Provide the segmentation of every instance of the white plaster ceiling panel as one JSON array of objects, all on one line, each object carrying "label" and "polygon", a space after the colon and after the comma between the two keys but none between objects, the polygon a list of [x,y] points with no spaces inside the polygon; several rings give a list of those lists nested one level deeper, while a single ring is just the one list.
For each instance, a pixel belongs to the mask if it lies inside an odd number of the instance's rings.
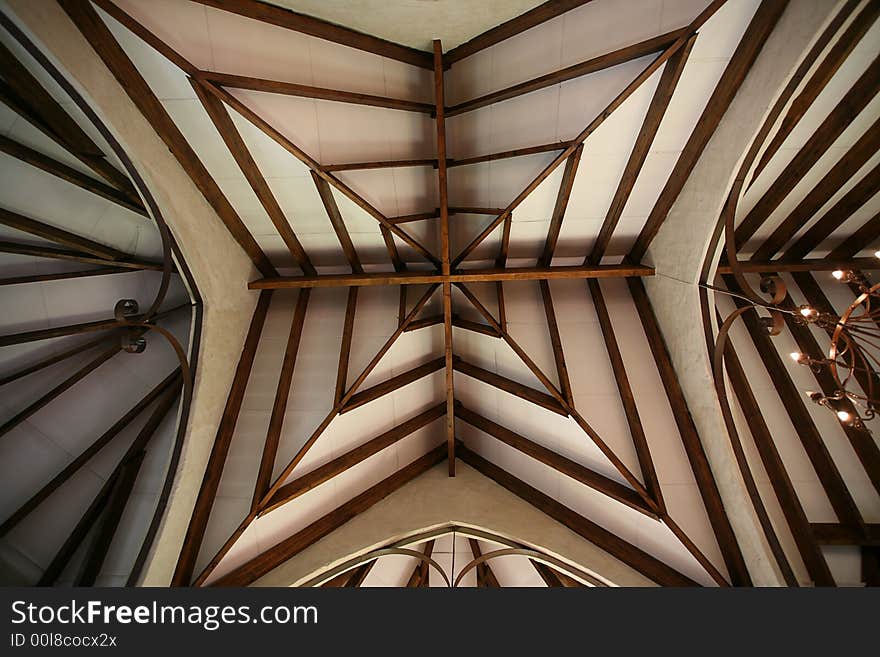
[{"label": "white plaster ceiling panel", "polygon": [[116,4],[130,15],[146,26],[155,34],[175,50],[181,53],[199,68],[209,69],[212,64],[210,36],[207,17],[208,9],[197,3],[172,0],[119,0]]}]

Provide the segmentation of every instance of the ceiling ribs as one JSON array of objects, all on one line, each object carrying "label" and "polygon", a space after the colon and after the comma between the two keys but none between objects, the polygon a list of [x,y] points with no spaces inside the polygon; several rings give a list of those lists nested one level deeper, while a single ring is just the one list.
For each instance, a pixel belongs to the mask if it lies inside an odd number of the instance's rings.
[{"label": "ceiling ribs", "polygon": [[374,559],[356,568],[350,579],[346,582],[345,587],[348,588],[357,588],[361,587],[364,581],[376,562],[376,560]]},{"label": "ceiling ribs", "polygon": [[290,328],[266,436],[258,472],[255,483],[251,511],[256,512],[269,487],[275,463],[296,363],[310,297],[311,290],[306,289],[299,292]]},{"label": "ceiling ribs", "polygon": [[[861,515],[811,416],[802,399],[802,394],[797,390],[768,334],[762,329],[755,312],[747,312],[742,315],[744,324],[784,407],[835,513],[841,522],[859,525],[863,523]],[[730,276],[726,276],[725,281],[729,288],[735,291],[738,289]],[[745,302],[733,298],[738,308]]]},{"label": "ceiling ribs", "polygon": [[95,339],[87,341],[48,357],[0,378],[0,386],[2,386],[57,363],[62,361],[70,357],[89,350],[98,345],[109,345],[117,339],[112,335],[103,335]]},{"label": "ceiling ribs", "polygon": [[464,407],[459,404],[457,417],[486,434],[544,464],[556,471],[633,509],[655,520],[659,519],[656,512],[647,506],[640,496],[632,489],[571,460],[564,457]]},{"label": "ceiling ribs", "polygon": [[[572,142],[564,141],[559,141],[546,144],[502,151],[458,159],[447,159],[447,166],[451,167],[466,166],[475,164],[519,157],[535,154],[550,152],[561,151],[569,147]],[[498,214],[494,212],[492,214]]]},{"label": "ceiling ribs", "polygon": [[335,199],[328,183],[317,175],[313,170],[310,173],[334,231],[353,273],[363,273],[363,268],[346,226],[344,222]]},{"label": "ceiling ribs", "polygon": [[[802,90],[792,102],[776,133],[759,160],[752,175],[752,183],[758,176],[789,135],[864,35],[872,26],[880,12],[880,4],[870,1],[853,20],[819,65]],[[815,63],[840,28],[860,3],[860,0],[849,0],[836,16],[819,38],[804,61],[811,66]],[[801,78],[807,74],[805,70]]]},{"label": "ceiling ribs", "polygon": [[592,280],[587,283],[599,323],[621,402],[623,406],[628,426],[647,491],[656,505],[659,513],[666,514],[666,509],[658,476],[656,472],[648,443],[630,383],[626,371],[626,367],[613,329],[613,325],[600,287],[597,281]]},{"label": "ceiling ribs", "polygon": [[492,28],[453,48],[444,55],[444,63],[447,67],[461,60],[500,42],[511,38],[525,31],[590,2],[590,0],[549,0],[530,10]]},{"label": "ceiling ribs", "polygon": [[560,415],[567,416],[568,412],[555,398],[535,389],[485,369],[479,367],[464,360],[460,356],[455,356],[453,362],[454,369],[466,375],[517,397],[528,402]]},{"label": "ceiling ribs", "polygon": [[[178,376],[172,386],[166,391],[137,435],[95,497],[89,507],[77,523],[44,572],[37,586],[50,586],[55,583],[88,534],[95,525],[108,504],[114,496],[113,492],[121,492],[125,489],[117,488],[116,484],[125,474],[132,462],[141,459],[154,433],[177,400],[182,379]],[[99,552],[96,556],[103,563],[103,557]]]},{"label": "ceiling ribs", "polygon": [[291,255],[305,274],[316,275],[316,271],[298,239],[290,223],[281,208],[223,103],[207,91],[201,83],[190,78],[190,83],[213,125],[271,221]]},{"label": "ceiling ribs", "polygon": [[[413,588],[428,587],[429,583],[429,572],[430,570],[428,561],[418,561],[406,585],[407,588]],[[429,558],[431,557],[435,543],[434,538],[425,544],[424,555]]]},{"label": "ceiling ribs", "polygon": [[538,260],[538,266],[550,266],[558,240],[567,207],[572,191],[583,149],[583,144],[579,144],[566,162],[556,200],[551,216],[544,248],[542,253]]},{"label": "ceiling ribs", "polygon": [[650,348],[678,429],[679,434],[711,525],[733,585],[738,586],[748,586],[752,583],[745,562],[728,517],[700,438],[690,412],[670,356],[642,281],[637,278],[628,278],[627,283],[645,335]]},{"label": "ceiling ribs", "polygon": [[440,202],[440,227],[441,272],[444,278],[442,284],[444,339],[446,412],[447,456],[449,477],[453,477],[455,473],[454,377],[452,363],[453,353],[452,310],[451,284],[448,278],[451,272],[450,266],[449,213],[447,177],[447,164],[444,93],[443,52],[440,40],[434,39],[433,44],[434,84],[436,116],[439,204]]},{"label": "ceiling ribs", "polygon": [[350,500],[316,521],[212,582],[211,586],[246,586],[336,529],[421,474],[427,471],[445,459],[447,451],[445,444],[436,448]]},{"label": "ceiling ribs", "polygon": [[340,409],[340,414],[346,413],[359,407],[376,400],[428,375],[445,368],[445,357],[439,357],[411,369],[364,390],[350,397],[349,401]]},{"label": "ceiling ribs", "polygon": [[24,284],[38,282],[42,282],[107,275],[119,273],[124,273],[131,270],[117,267],[101,267],[101,268],[79,271],[37,275],[0,278],[0,286]]},{"label": "ceiling ribs", "polygon": [[581,132],[570,144],[567,148],[554,158],[496,218],[476,237],[469,243],[453,262],[453,266],[457,266],[503,222],[523,201],[533,191],[564,161],[573,153],[575,149],[587,139],[606,119],[671,57],[681,48],[685,46],[690,38],[727,0],[714,0],[691,23],[688,27],[681,30],[682,35],[673,42],[619,93]]},{"label": "ceiling ribs", "polygon": [[448,116],[454,116],[529,93],[570,80],[629,62],[645,56],[658,53],[669,47],[679,39],[681,35],[691,28],[686,27],[681,29],[651,38],[538,77],[531,80],[460,103],[448,108]]},{"label": "ceiling ribs", "polygon": [[[483,562],[476,565],[475,569],[476,573],[476,580],[477,587],[500,588],[500,584],[497,579],[488,562]],[[482,555],[477,539],[472,538],[468,538],[468,542],[474,559],[479,559]]]},{"label": "ceiling ribs", "polygon": [[[556,318],[549,282],[542,279],[539,283],[541,295],[557,373],[557,377],[563,398],[569,406],[574,406],[574,400],[564,354],[563,347]],[[499,322],[499,332],[501,327]]]},{"label": "ceiling ribs", "polygon": [[725,351],[725,361],[727,373],[763,465],[769,476],[770,483],[776,496],[790,532],[798,549],[799,554],[811,578],[816,585],[834,585],[834,581],[825,558],[813,537],[810,530],[810,524],[770,432],[732,343],[728,342]]},{"label": "ceiling ribs", "polygon": [[852,258],[870,244],[880,237],[880,212],[864,223],[861,227],[835,247],[832,251],[828,253],[827,258],[833,261],[845,258]]},{"label": "ceiling ribs", "polygon": [[14,111],[116,188],[129,196],[132,203],[142,207],[140,199],[127,177],[106,160],[103,152],[30,73],[4,46],[0,45],[0,67],[4,79],[0,86],[0,99]]},{"label": "ceiling ribs", "polygon": [[[877,267],[877,259],[873,257],[846,259],[816,258],[789,261],[777,260],[760,262],[740,261],[738,269],[746,273],[758,273],[767,271],[786,272],[794,273],[799,272],[811,272],[843,270],[873,269]],[[733,272],[728,264],[720,264],[717,269],[717,273],[725,275]],[[863,243],[859,250],[864,247]]]},{"label": "ceiling ribs", "polygon": [[688,59],[691,50],[698,36],[694,34],[688,40],[666,63],[646,114],[609,208],[592,249],[584,261],[584,265],[600,263],[608,248],[613,234],[637,180]]},{"label": "ceiling ribs", "polygon": [[[451,324],[454,327],[479,333],[494,338],[499,338],[502,336],[490,326],[462,318],[453,312]],[[439,314],[426,317],[412,322],[406,329],[407,332],[425,328],[443,323],[443,315]],[[406,287],[402,286],[403,290]]]},{"label": "ceiling ribs", "polygon": [[190,583],[219,486],[245,394],[265,321],[273,293],[270,289],[261,292],[255,308],[236,368],[211,451],[172,579],[172,586],[185,586]]},{"label": "ceiling ribs", "polygon": [[281,487],[261,510],[261,514],[267,513],[341,474],[370,457],[389,447],[445,415],[445,401],[417,415],[338,457]]},{"label": "ceiling ribs", "polygon": [[323,165],[322,169],[327,172],[334,172],[356,170],[364,170],[386,168],[421,167],[437,167],[437,159],[411,159],[409,160],[396,160],[380,161],[360,162],[344,164]]},{"label": "ceiling ribs", "polygon": [[741,221],[735,231],[737,250],[746,243],[813,166],[875,96],[880,80],[880,57],[877,57],[853,85],[786,166],[774,183]]},{"label": "ceiling ribs", "polygon": [[852,545],[875,546],[880,545],[880,525],[874,523],[866,525],[867,532],[863,532],[860,528],[836,523],[811,523],[810,528],[816,541],[821,545]]},{"label": "ceiling ribs", "polygon": [[557,574],[550,568],[547,565],[533,559],[529,559],[530,562],[547,587],[556,588],[564,587]]},{"label": "ceiling ribs", "polygon": [[4,208],[0,207],[0,224],[42,239],[48,240],[69,248],[84,252],[106,261],[113,261],[127,257],[127,254],[89,239],[81,237],[73,233],[24,216]]},{"label": "ceiling ribs", "polygon": [[352,286],[348,291],[342,338],[340,346],[340,350],[334,396],[334,406],[338,405],[344,394],[346,389],[346,383],[353,337],[354,323],[356,314],[358,294],[358,288]]},{"label": "ceiling ribs", "polygon": [[[753,253],[750,260],[759,261],[769,260],[787,244],[791,238],[815,216],[827,202],[853,178],[866,162],[880,150],[880,120],[877,120],[866,132],[814,187],[810,189],[800,202]],[[851,215],[856,201],[851,204],[845,202],[844,207],[848,206],[848,212],[838,210],[839,203],[826,216],[829,220],[820,219],[811,230],[810,239],[806,235],[798,241],[803,243],[789,250],[789,258],[799,258],[805,256],[825,237]],[[865,179],[874,178],[872,195],[880,186],[880,177],[877,173],[880,169],[876,167]]]},{"label": "ceiling ribs", "polygon": [[656,583],[666,586],[695,586],[697,583],[664,563],[605,529],[580,515],[548,496],[518,479],[460,444],[457,454],[463,461],[561,524],[628,565]]},{"label": "ceiling ribs", "polygon": [[[409,324],[421,310],[438,287],[434,284],[417,302],[404,321],[388,339],[338,402],[331,410],[277,477],[263,497],[259,506],[267,504],[281,487],[294,469],[354,394]],[[233,545],[259,513],[259,508],[250,511],[193,582],[196,587],[203,584]]]},{"label": "ceiling ribs", "polygon": [[234,209],[157,98],[90,3],[71,0],[58,0],[62,7],[140,111],[172,153],[193,182],[224,223],[231,234],[263,275],[275,275],[275,270]]},{"label": "ceiling ribs", "polygon": [[636,262],[640,261],[672,208],[693,169],[754,63],[788,3],[788,0],[762,0],[707,103],[645,223],[630,251],[630,258]]},{"label": "ceiling ribs", "polygon": [[73,168],[9,138],[4,136],[0,136],[0,151],[6,154],[109,201],[141,216],[148,217],[146,210],[139,202],[134,202],[129,195],[110,185],[84,174]]},{"label": "ceiling ribs", "polygon": [[453,283],[484,282],[523,280],[545,280],[643,276],[651,276],[655,272],[652,268],[641,265],[616,265],[535,267],[483,269],[466,270],[446,276],[438,273],[422,271],[394,272],[370,272],[356,275],[340,274],[329,274],[311,277],[301,276],[282,276],[259,279],[248,283],[249,289],[262,289],[396,285],[440,284],[447,279]]},{"label": "ceiling ribs", "polygon": [[310,16],[264,2],[247,0],[194,0],[201,4],[281,27],[391,59],[427,69],[432,69],[432,59],[430,53],[405,46],[347,28]]},{"label": "ceiling ribs", "polygon": [[161,271],[164,266],[160,263],[156,263],[131,259],[132,260],[109,260],[99,257],[95,257],[86,253],[57,249],[45,246],[37,246],[0,241],[0,253],[5,253],[21,255],[27,255],[42,258],[66,260],[91,264],[104,265],[131,270],[148,270]]}]

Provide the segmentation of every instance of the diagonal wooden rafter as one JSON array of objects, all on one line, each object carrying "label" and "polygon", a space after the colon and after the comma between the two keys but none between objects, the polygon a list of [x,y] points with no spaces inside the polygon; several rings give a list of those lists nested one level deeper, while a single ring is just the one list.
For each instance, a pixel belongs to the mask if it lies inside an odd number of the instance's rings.
[{"label": "diagonal wooden rafter", "polygon": [[557,377],[563,397],[570,406],[574,406],[574,400],[564,354],[562,342],[556,318],[549,282],[542,279],[539,284],[545,315],[557,372]]},{"label": "diagonal wooden rafter", "polygon": [[550,266],[562,226],[564,217],[574,184],[583,150],[583,144],[579,144],[566,163],[551,218],[543,251],[538,260],[539,266]]},{"label": "diagonal wooden rafter", "polygon": [[363,273],[363,267],[340,212],[334,196],[327,181],[321,178],[313,171],[309,171],[328,216],[330,222],[335,232],[353,273]]},{"label": "diagonal wooden rafter", "polygon": [[[407,588],[428,587],[429,567],[429,563],[426,561],[418,561],[412,573],[407,582]],[[431,557],[435,543],[434,538],[426,543],[424,550],[425,557]]]},{"label": "diagonal wooden rafter", "polygon": [[659,230],[712,136],[787,5],[789,0],[762,0],[707,103],[645,223],[630,251],[630,258],[636,262],[641,261],[649,245]]},{"label": "diagonal wooden rafter", "polygon": [[567,416],[568,412],[555,398],[540,391],[520,383],[479,367],[464,360],[456,355],[453,362],[454,369],[459,372],[533,404],[560,415]]},{"label": "diagonal wooden rafter", "polygon": [[199,190],[224,223],[231,234],[263,275],[275,275],[275,270],[234,209],[139,72],[90,3],[71,0],[58,0],[62,7],[143,115],[166,145]]},{"label": "diagonal wooden rafter", "polygon": [[92,255],[107,262],[127,258],[127,254],[89,239],[81,237],[73,233],[24,216],[4,208],[0,207],[0,224],[42,239],[51,241],[59,245]]},{"label": "diagonal wooden rafter", "polygon": [[[477,583],[478,587],[500,588],[500,584],[497,579],[488,562],[483,562],[476,565]],[[469,545],[474,559],[479,559],[482,555],[477,539],[472,538],[468,538]]]},{"label": "diagonal wooden rafter", "polygon": [[191,85],[215,128],[274,226],[291,255],[305,274],[316,275],[316,271],[270,188],[234,123],[224,104],[204,88],[203,84],[190,78]]},{"label": "diagonal wooden rafter", "polygon": [[713,0],[691,23],[688,27],[683,29],[681,35],[631,81],[570,143],[571,144],[551,161],[483,231],[469,243],[453,262],[453,266],[457,266],[503,222],[553,171],[573,153],[575,149],[587,139],[611,114],[680,49],[685,46],[692,35],[724,4],[727,0]]},{"label": "diagonal wooden rafter", "polygon": [[341,414],[346,413],[391,393],[419,379],[445,368],[445,357],[439,357],[404,372],[351,396],[349,400],[340,410]]},{"label": "diagonal wooden rafter", "polygon": [[90,264],[105,265],[128,270],[146,270],[161,271],[164,266],[160,263],[142,261],[133,259],[119,260],[109,260],[78,251],[72,251],[43,246],[38,246],[0,241],[0,253],[5,253],[31,256],[41,258],[65,260]]}]

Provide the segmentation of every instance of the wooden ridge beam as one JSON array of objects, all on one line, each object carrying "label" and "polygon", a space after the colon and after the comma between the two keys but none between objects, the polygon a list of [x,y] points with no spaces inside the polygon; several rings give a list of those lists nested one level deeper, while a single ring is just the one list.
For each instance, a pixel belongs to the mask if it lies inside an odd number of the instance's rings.
[{"label": "wooden ridge beam", "polygon": [[453,362],[454,369],[466,375],[526,401],[563,416],[568,416],[568,412],[555,398],[540,391],[467,362],[458,356],[455,356]]},{"label": "wooden ridge beam", "polygon": [[[769,260],[787,244],[792,237],[816,215],[820,210],[861,168],[880,148],[880,120],[877,120],[865,133],[810,191],[754,252],[749,260],[762,261]],[[851,215],[852,208],[850,212],[830,211],[825,216],[830,218],[827,222],[823,218],[806,233],[813,232],[815,236],[799,248],[790,250],[789,257],[796,258],[805,256],[823,239]],[[872,194],[880,187],[880,178],[877,178]],[[821,228],[814,230],[820,224],[827,224]]]},{"label": "wooden ridge beam", "polygon": [[765,221],[826,152],[829,148],[875,96],[880,80],[880,57],[877,57],[852,86],[786,166],[769,188],[737,226],[735,234],[738,249],[750,239]]},{"label": "wooden ridge beam", "polygon": [[197,74],[198,79],[226,88],[248,90],[354,104],[420,113],[433,114],[434,110],[433,105],[419,102],[366,94],[265,79],[200,70]]},{"label": "wooden ridge beam", "polygon": [[190,78],[191,85],[214,127],[222,139],[235,162],[293,258],[306,275],[315,275],[316,271],[258,166],[244,140],[241,136],[224,104],[212,94],[207,91],[203,83]]},{"label": "wooden ridge beam", "polygon": [[665,64],[661,77],[645,116],[624,170],[592,250],[584,260],[584,264],[598,264],[607,251],[612,236],[632,192],[676,88],[698,35],[692,35],[683,47],[676,52]]},{"label": "wooden ridge beam", "polygon": [[284,276],[264,278],[252,281],[248,284],[249,289],[262,289],[396,285],[440,284],[446,279],[453,283],[535,280],[575,279],[640,276],[650,276],[654,274],[654,269],[643,265],[620,264],[615,265],[535,267],[472,269],[451,273],[448,277],[436,272],[417,271],[395,272],[371,272],[357,275],[341,274],[328,274],[311,277],[305,276]]},{"label": "wooden ridge beam", "polygon": [[96,257],[87,253],[59,249],[43,246],[35,246],[4,241],[0,241],[0,253],[5,253],[51,259],[56,259],[80,262],[87,264],[95,264],[130,270],[144,270],[163,271],[163,264],[132,259],[124,260],[108,260],[102,257]]},{"label": "wooden ridge beam", "polygon": [[129,97],[166,145],[193,182],[224,223],[232,236],[263,275],[274,276],[275,270],[228,200],[151,89],[90,3],[85,3],[74,0],[58,0],[62,7],[125,91]]},{"label": "wooden ridge beam", "polygon": [[134,201],[130,194],[123,192],[104,182],[95,179],[67,165],[13,140],[5,136],[0,136],[0,151],[6,154],[113,203],[144,217],[150,217],[142,203]]},{"label": "wooden ridge beam", "polygon": [[463,446],[458,446],[458,456],[466,463],[564,526],[639,572],[646,577],[663,586],[697,586],[696,582],[644,551],[619,537],[597,524],[587,519],[543,493],[525,483]]},{"label": "wooden ridge beam", "polygon": [[659,53],[674,43],[689,28],[682,28],[603,54],[564,68],[458,104],[448,108],[447,116],[455,116],[529,93],[570,80],[629,62],[648,55]]},{"label": "wooden ridge beam", "polygon": [[615,335],[612,321],[601,289],[597,281],[588,281],[589,292],[594,306],[623,408],[641,472],[648,492],[656,504],[660,513],[667,513],[661,487],[632,389],[627,375],[626,366]]},{"label": "wooden ridge beam", "polygon": [[448,51],[444,56],[444,64],[448,66],[500,42],[512,38],[525,31],[590,2],[590,0],[548,0],[543,3],[478,35]]},{"label": "wooden ridge beam", "polygon": [[641,261],[649,245],[659,230],[708,143],[779,19],[788,4],[788,0],[763,0],[756,11],[707,103],[645,223],[630,252],[630,257],[635,261]]},{"label": "wooden ridge beam", "polygon": [[580,144],[567,159],[551,218],[543,251],[538,260],[538,266],[550,266],[561,229],[564,217],[572,191],[583,149],[583,144]]},{"label": "wooden ridge beam", "polygon": [[685,46],[688,40],[727,0],[714,0],[682,31],[682,35],[678,38],[636,76],[570,143],[568,147],[556,156],[510,203],[499,216],[468,244],[453,262],[453,266],[458,266],[500,224],[563,162],[573,153],[575,148],[582,143],[621,105],[672,56],[681,48]]},{"label": "wooden ridge beam", "polygon": [[[875,2],[868,2],[863,9],[854,19],[844,33],[831,49],[804,85],[803,89],[792,102],[776,133],[762,155],[753,173],[752,182],[759,176],[761,172],[828,83],[861,39],[874,23],[880,11],[880,6]],[[831,22],[811,50],[805,61],[811,65],[816,61],[846,20],[860,3],[859,0],[849,0]]]},{"label": "wooden ridge beam", "polygon": [[393,474],[335,509],[323,517],[266,550],[213,582],[211,586],[244,586],[253,582],[369,508],[416,477],[422,474],[444,460],[446,456],[446,445],[443,444]]},{"label": "wooden ridge beam", "polygon": [[260,338],[273,293],[270,289],[260,293],[243,345],[206,467],[171,582],[172,586],[187,586],[190,582],[216,496],[252,369]]},{"label": "wooden ridge beam", "polygon": [[194,0],[202,4],[266,23],[312,36],[339,44],[426,69],[432,69],[432,59],[430,53],[395,43],[320,19],[257,0]]},{"label": "wooden ridge beam", "polygon": [[749,586],[752,582],[742,554],[728,517],[717,485],[674,367],[665,341],[643,284],[639,278],[627,278],[628,287],[661,380],[686,454],[705,509],[733,585],[738,586]]},{"label": "wooden ridge beam", "polygon": [[278,448],[296,363],[310,297],[311,290],[305,289],[299,292],[289,332],[276,391],[253,494],[252,511],[256,511],[269,488]]},{"label": "wooden ridge beam", "polygon": [[35,509],[63,484],[85,464],[108,444],[137,417],[163,394],[176,381],[180,374],[179,368],[173,372],[156,386],[136,404],[131,408],[97,439],[75,458],[38,491],[29,498],[0,525],[0,536],[4,536],[25,517]]},{"label": "wooden ridge beam", "polygon": [[472,426],[564,475],[625,505],[657,521],[657,513],[646,505],[640,496],[632,489],[625,486],[578,463],[557,454],[551,450],[520,435],[511,430],[472,411],[459,404],[458,409],[458,417]]},{"label": "wooden ridge beam", "polygon": [[264,515],[337,476],[431,423],[445,414],[445,401],[423,412],[319,467],[282,486],[261,510],[259,515]]},{"label": "wooden ridge beam", "polygon": [[351,396],[348,402],[341,408],[340,413],[346,413],[395,391],[409,384],[444,368],[445,364],[445,357],[439,357],[404,372]]},{"label": "wooden ridge beam", "polygon": [[[756,312],[747,312],[742,315],[742,319],[754,345],[796,432],[803,448],[840,522],[859,525],[863,523],[862,517],[807,408],[802,400],[803,396],[793,383],[777,350],[766,331],[760,326]],[[724,276],[725,282],[730,290],[737,291],[737,286],[731,276]],[[734,297],[734,302],[739,309],[746,303]]]},{"label": "wooden ridge beam", "polygon": [[732,343],[728,342],[725,351],[725,364],[732,387],[738,400],[763,466],[769,475],[770,482],[800,556],[811,578],[816,585],[825,586],[834,586],[834,580],[825,558],[811,533],[809,521],[768,428],[744,371],[736,354]]}]

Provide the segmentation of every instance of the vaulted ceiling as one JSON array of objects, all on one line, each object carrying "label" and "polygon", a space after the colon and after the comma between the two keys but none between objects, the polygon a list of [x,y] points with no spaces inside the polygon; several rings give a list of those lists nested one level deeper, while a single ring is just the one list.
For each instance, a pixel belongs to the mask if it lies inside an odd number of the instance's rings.
[{"label": "vaulted ceiling", "polygon": [[[445,585],[462,574],[462,585],[748,585],[753,581],[717,485],[703,445],[723,437],[698,435],[678,378],[693,374],[675,370],[644,284],[650,245],[783,13],[789,3],[773,0],[684,0],[505,2],[467,13],[453,3],[344,3],[219,1],[61,0],[60,4],[255,265],[249,285],[258,299],[225,405],[214,410],[220,424],[173,577],[174,584]],[[875,249],[876,72],[876,1],[829,4],[829,20],[781,98],[737,197],[735,249],[760,272],[778,253],[777,272],[806,261],[836,305],[848,303],[821,273]],[[763,490],[749,501],[772,508],[766,531],[786,531],[777,559],[788,584],[855,582],[851,557],[825,554],[826,568],[802,560],[806,537],[820,523],[861,526],[866,537],[880,517],[874,467],[875,439],[853,438],[814,407],[785,419],[789,401],[760,396],[758,414],[774,424],[773,439],[791,462],[759,475]],[[549,534],[542,540],[481,508],[455,507],[426,482],[440,470],[512,510],[524,503],[614,559],[619,577],[562,550]],[[806,417],[844,475],[830,483],[831,515],[817,501],[792,528],[787,511],[821,490],[805,475],[793,499],[780,499],[772,483],[797,469]],[[741,328],[732,335],[749,379],[760,393],[771,366],[750,354]],[[346,552],[341,534],[368,520],[388,532]],[[733,427],[761,441],[739,384]],[[767,466],[750,446],[738,477]],[[291,564],[315,554],[315,566],[299,573]],[[818,303],[803,281],[792,293]],[[733,308],[719,295],[719,312]],[[786,355],[787,342],[769,348]],[[784,390],[781,378],[766,391]]]}]

